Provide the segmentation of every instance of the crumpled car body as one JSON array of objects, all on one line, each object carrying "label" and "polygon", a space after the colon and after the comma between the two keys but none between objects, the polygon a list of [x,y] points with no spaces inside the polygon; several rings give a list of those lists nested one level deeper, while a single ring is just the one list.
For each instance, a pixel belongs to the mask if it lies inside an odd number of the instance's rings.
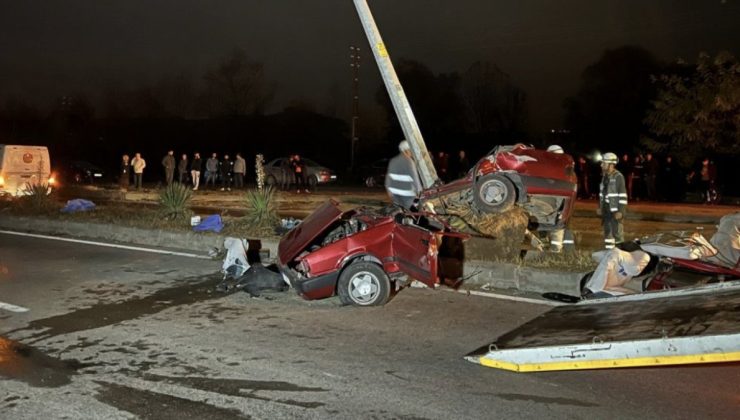
[{"label": "crumpled car body", "polygon": [[[443,236],[465,237],[465,235],[447,231],[444,226],[440,228],[418,222],[426,217],[417,213],[408,213],[398,208],[389,208],[378,210],[364,208],[342,211],[335,200],[330,200],[316,210],[282,238],[278,248],[278,265],[299,294],[307,299],[321,299],[339,294],[344,304],[377,305],[385,303],[391,282],[408,276],[431,287],[440,282],[438,268],[438,246]],[[371,294],[374,290],[382,294],[378,299],[367,297],[362,293]]]},{"label": "crumpled car body", "polygon": [[[502,213],[515,204],[526,210],[537,230],[551,230],[565,227],[574,209],[577,191],[577,181],[573,159],[569,155],[549,152],[521,144],[507,146],[500,146],[477,162],[464,178],[427,189],[421,194],[421,202],[434,202],[439,199],[450,199],[468,204],[483,213]],[[443,212],[444,208],[439,208],[437,212]]]}]

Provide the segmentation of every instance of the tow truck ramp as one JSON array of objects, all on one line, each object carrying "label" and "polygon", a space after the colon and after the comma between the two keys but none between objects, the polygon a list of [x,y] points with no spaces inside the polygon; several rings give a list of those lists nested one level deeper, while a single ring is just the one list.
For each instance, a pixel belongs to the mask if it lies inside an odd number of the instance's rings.
[{"label": "tow truck ramp", "polygon": [[560,306],[501,336],[493,343],[482,347],[466,356],[467,360],[485,366],[519,372],[596,369],[648,366],[712,363],[740,361],[740,284],[732,282],[689,289],[667,291],[582,302],[574,305]]}]

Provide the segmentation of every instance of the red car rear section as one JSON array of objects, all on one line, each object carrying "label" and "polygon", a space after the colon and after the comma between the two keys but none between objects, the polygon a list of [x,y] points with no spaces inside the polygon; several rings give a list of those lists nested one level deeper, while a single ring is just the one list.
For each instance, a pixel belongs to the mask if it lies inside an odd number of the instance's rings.
[{"label": "red car rear section", "polygon": [[299,294],[308,299],[319,299],[332,296],[336,293],[339,276],[347,266],[358,261],[376,264],[392,279],[407,275],[430,286],[438,282],[437,271],[437,239],[442,233],[410,223],[414,218],[400,211],[385,214],[367,209],[360,209],[341,212],[333,200],[324,204],[281,240],[278,250],[279,265]]},{"label": "red car rear section", "polygon": [[511,202],[523,207],[540,230],[560,228],[566,225],[573,211],[577,190],[577,182],[573,158],[566,154],[558,154],[536,149],[520,144],[510,146],[501,146],[479,161],[466,177],[446,184],[428,189],[421,194],[421,201],[428,201],[453,194],[461,195],[470,191],[469,204],[482,212],[503,211],[507,208],[503,205],[494,211],[480,203],[486,200],[477,199],[476,195],[481,193],[481,184],[489,181],[498,182],[502,189],[508,185],[512,186],[516,197],[509,197]]}]

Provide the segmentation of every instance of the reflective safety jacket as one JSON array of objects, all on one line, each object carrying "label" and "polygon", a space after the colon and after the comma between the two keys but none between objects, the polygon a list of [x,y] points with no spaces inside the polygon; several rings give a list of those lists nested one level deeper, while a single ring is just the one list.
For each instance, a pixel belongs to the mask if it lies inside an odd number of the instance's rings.
[{"label": "reflective safety jacket", "polygon": [[611,213],[620,212],[624,214],[628,203],[628,196],[623,175],[619,171],[615,171],[612,173],[603,175],[599,193],[600,201],[600,205],[602,209],[610,211]]},{"label": "reflective safety jacket", "polygon": [[388,168],[385,180],[385,187],[387,191],[392,197],[394,203],[408,209],[412,206],[422,189],[420,180],[413,160],[401,153],[389,161]]}]

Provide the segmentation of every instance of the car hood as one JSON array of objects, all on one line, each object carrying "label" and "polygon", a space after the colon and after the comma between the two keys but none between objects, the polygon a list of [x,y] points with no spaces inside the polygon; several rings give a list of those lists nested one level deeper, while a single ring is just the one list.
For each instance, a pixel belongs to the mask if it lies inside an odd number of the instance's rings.
[{"label": "car hood", "polygon": [[337,202],[333,200],[329,200],[307,217],[297,226],[290,231],[280,240],[278,248],[278,257],[280,264],[286,265],[300,254],[308,245],[328,228],[333,223],[341,217],[343,213],[339,208]]}]

